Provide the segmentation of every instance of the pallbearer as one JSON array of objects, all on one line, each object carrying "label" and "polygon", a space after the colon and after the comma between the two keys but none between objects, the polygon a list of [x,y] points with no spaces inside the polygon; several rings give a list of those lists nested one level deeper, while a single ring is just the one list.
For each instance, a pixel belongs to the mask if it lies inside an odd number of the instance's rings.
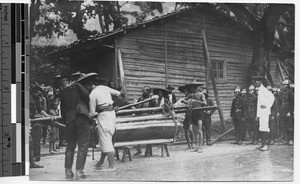
[{"label": "pallbearer", "polygon": [[[203,132],[202,130],[203,110],[193,110],[191,116],[192,124],[196,140],[196,149],[193,151],[200,153],[204,152],[203,151],[202,149],[203,143]],[[189,88],[190,94],[184,99],[187,100],[191,99],[191,101],[190,103],[192,108],[202,107],[206,105],[207,105],[205,97],[203,93],[198,89],[200,89],[199,87],[203,85],[203,84],[195,82],[194,83],[185,85]]]},{"label": "pallbearer", "polygon": [[[85,75],[87,76],[80,81],[84,85],[86,89],[91,92],[89,96],[89,104],[90,116],[92,117],[97,116],[97,126],[100,139],[99,140],[101,147],[101,157],[99,161],[95,166],[102,171],[115,171],[114,157],[115,151],[113,144],[112,137],[114,135],[116,128],[116,115],[113,107],[113,103],[112,96],[118,96],[122,93],[118,91],[103,85],[94,86],[93,81],[93,76],[98,75],[94,73],[90,73]],[[107,155],[109,162],[109,166],[107,169],[102,166]]]},{"label": "pallbearer", "polygon": [[171,104],[172,104],[176,103],[177,99],[176,101],[176,97],[174,93],[173,92],[173,91],[175,88],[169,84],[166,89],[168,90],[169,94],[168,95],[168,99]]},{"label": "pallbearer", "polygon": [[[193,144],[194,140],[194,132],[193,132],[191,116],[192,110],[189,108],[185,113],[184,122],[183,120],[183,125],[185,133],[185,137],[188,145],[187,149],[192,149],[194,148]],[[182,98],[177,101],[174,105],[174,107],[179,107],[184,106],[189,107],[191,99],[187,100],[184,100],[189,94],[190,93],[186,85],[178,87],[178,89],[180,92],[185,94],[185,97]]]}]

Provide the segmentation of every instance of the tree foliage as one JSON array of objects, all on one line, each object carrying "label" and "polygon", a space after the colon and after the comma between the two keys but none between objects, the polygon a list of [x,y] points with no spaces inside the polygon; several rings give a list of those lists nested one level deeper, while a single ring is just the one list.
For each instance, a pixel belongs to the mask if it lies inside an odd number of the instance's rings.
[{"label": "tree foliage", "polygon": [[[68,30],[72,30],[76,35],[78,39],[84,39],[88,37],[118,29],[124,26],[128,25],[128,16],[134,17],[137,23],[143,21],[158,14],[163,14],[163,7],[161,2],[139,2],[127,1],[121,3],[117,1],[95,1],[91,2],[64,0],[31,0],[31,36],[50,38],[54,36],[60,37],[65,35]],[[294,4],[260,4],[256,3],[240,4],[212,3],[216,10],[238,22],[254,32],[253,54],[251,64],[248,71],[249,83],[254,75],[268,75],[271,82],[269,71],[270,63],[269,64],[270,55],[275,46],[281,49],[282,60],[293,75],[294,60],[295,10]],[[178,11],[185,8],[189,8],[200,5],[200,3],[177,2],[174,7],[174,11]],[[88,30],[85,25],[91,19],[95,19],[99,20],[100,30]],[[137,6],[139,10],[132,11],[128,9],[122,9],[127,5]],[[47,51],[39,50],[43,53]],[[43,58],[44,54],[39,55]]]}]

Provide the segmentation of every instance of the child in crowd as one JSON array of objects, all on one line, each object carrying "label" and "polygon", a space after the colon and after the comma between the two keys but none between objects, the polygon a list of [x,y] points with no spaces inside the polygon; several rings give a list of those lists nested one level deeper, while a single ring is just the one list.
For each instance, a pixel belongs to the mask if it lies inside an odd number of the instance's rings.
[{"label": "child in crowd", "polygon": [[[57,121],[58,120],[52,119],[53,122],[52,123],[49,127],[49,151],[52,155],[53,154],[55,153],[52,151],[57,151],[56,148],[57,147],[56,144],[58,142],[59,138],[59,129],[56,125]],[[57,101],[53,99],[50,103],[51,103],[50,107],[49,114],[53,116],[59,116],[58,103]]]}]

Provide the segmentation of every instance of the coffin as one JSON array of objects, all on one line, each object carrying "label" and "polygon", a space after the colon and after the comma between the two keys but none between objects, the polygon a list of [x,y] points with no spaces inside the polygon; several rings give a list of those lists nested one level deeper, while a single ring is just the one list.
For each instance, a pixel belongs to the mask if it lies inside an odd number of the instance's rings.
[{"label": "coffin", "polygon": [[162,114],[153,114],[155,115],[137,116],[129,116],[117,117],[116,127],[117,131],[116,135],[115,142],[119,143],[120,142],[131,142],[135,141],[156,140],[166,139],[171,140],[168,142],[172,142],[174,137],[177,137],[178,133],[181,131],[182,125],[179,120],[174,121],[172,117],[166,117]]}]

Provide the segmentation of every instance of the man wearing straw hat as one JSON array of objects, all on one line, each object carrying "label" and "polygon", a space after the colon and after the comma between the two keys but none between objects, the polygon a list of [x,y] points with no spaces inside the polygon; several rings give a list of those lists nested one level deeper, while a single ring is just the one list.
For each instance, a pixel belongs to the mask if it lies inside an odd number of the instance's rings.
[{"label": "man wearing straw hat", "polygon": [[[78,79],[78,82],[83,84],[88,91],[90,91],[89,99],[90,115],[92,117],[97,116],[97,125],[99,136],[99,140],[101,147],[102,152],[101,157],[99,161],[95,166],[97,168],[101,171],[116,171],[115,167],[114,158],[115,150],[113,144],[112,136],[114,135],[116,128],[115,124],[116,120],[116,115],[113,107],[113,103],[112,96],[118,96],[122,94],[122,93],[107,86],[101,85],[95,86],[93,83],[93,79],[98,75],[95,73],[89,73],[84,77]],[[109,166],[107,169],[102,166],[107,155],[109,162]]]},{"label": "man wearing straw hat", "polygon": [[[187,149],[192,149],[194,148],[193,144],[194,140],[194,134],[191,122],[191,116],[192,110],[188,109],[185,113],[183,124],[184,129],[185,133],[185,137],[188,145]],[[187,100],[184,99],[190,94],[188,93],[190,93],[187,86],[186,85],[178,87],[178,89],[180,92],[185,94],[185,97],[182,98],[177,101],[174,105],[174,107],[186,106],[188,107],[190,103],[191,99]]]},{"label": "man wearing straw hat", "polygon": [[[201,110],[193,110],[191,116],[192,124],[195,135],[196,141],[196,149],[192,151],[194,151],[200,153],[204,152],[203,151],[202,149],[203,143],[203,134],[202,127],[203,111]],[[200,90],[199,92],[199,87],[203,85],[202,83],[199,83],[195,81],[194,82],[190,84],[186,84],[186,85],[190,91],[190,94],[184,99],[186,100],[191,99],[191,103],[190,101],[192,108],[194,108],[201,107],[207,105],[207,103],[204,95]]]},{"label": "man wearing straw hat", "polygon": [[61,112],[62,118],[66,125],[66,132],[67,145],[65,155],[65,171],[66,179],[72,179],[74,176],[72,169],[73,161],[74,157],[74,153],[77,143],[78,145],[78,149],[76,165],[76,179],[85,178],[84,168],[89,145],[90,132],[90,128],[92,121],[89,115],[88,107],[89,101],[89,93],[81,84],[77,83],[70,84],[70,81],[68,77],[61,77],[60,82],[60,86],[62,87],[61,98]]}]

